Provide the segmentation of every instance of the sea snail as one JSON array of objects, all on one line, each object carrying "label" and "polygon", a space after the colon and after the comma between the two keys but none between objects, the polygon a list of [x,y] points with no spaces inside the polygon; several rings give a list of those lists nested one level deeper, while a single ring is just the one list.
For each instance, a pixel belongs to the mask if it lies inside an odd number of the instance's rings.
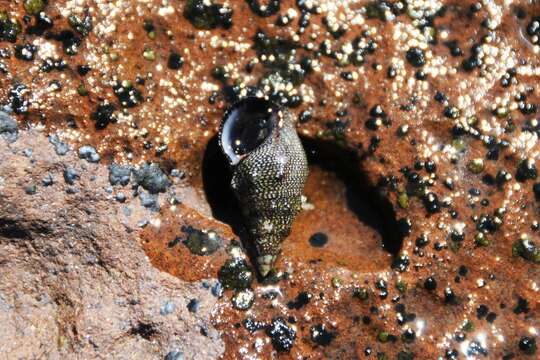
[{"label": "sea snail", "polygon": [[219,143],[232,168],[231,186],[238,200],[243,213],[250,239],[253,243],[256,257],[256,264],[261,275],[266,276],[273,267],[281,247],[281,243],[290,233],[292,224],[301,207],[303,190],[308,174],[308,166],[305,152],[295,129],[293,116],[289,111],[263,98],[249,97],[234,104],[224,115],[219,134]]}]

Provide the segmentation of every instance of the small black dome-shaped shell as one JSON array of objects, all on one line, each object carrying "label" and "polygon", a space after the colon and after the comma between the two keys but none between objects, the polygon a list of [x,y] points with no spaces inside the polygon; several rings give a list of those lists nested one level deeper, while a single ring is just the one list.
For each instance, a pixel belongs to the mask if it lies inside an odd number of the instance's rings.
[{"label": "small black dome-shaped shell", "polygon": [[281,242],[289,235],[294,218],[301,209],[301,198],[308,173],[307,159],[300,140],[295,130],[293,118],[290,112],[265,99],[250,97],[237,102],[226,112],[221,127],[219,137],[220,146],[231,164],[233,171],[231,185],[242,208],[248,229],[256,251],[259,270],[263,276],[268,273],[280,251]]}]

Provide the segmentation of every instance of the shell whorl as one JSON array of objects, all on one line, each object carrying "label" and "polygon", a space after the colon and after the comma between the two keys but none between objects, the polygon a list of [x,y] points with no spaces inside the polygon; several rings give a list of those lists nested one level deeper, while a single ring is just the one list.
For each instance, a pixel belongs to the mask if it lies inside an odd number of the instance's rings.
[{"label": "shell whorl", "polygon": [[231,184],[242,209],[248,231],[257,255],[257,264],[261,275],[265,276],[273,266],[275,260],[280,251],[281,243],[289,234],[295,217],[301,209],[301,198],[308,173],[307,158],[294,126],[294,119],[289,111],[261,98],[246,98],[235,104],[224,116],[219,135],[220,146],[231,164],[233,172]]}]

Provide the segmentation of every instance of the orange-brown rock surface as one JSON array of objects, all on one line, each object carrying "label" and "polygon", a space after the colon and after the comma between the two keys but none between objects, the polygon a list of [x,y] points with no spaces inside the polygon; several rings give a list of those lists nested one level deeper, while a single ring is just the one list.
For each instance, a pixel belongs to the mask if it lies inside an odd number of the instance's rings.
[{"label": "orange-brown rock surface", "polygon": [[[540,6],[526,1],[345,1],[313,0],[13,1],[0,1],[0,330],[0,352],[11,358],[179,358],[408,359],[533,359],[539,356],[540,265],[538,104]],[[215,138],[224,110],[237,99],[250,95],[265,96],[293,110],[310,163],[306,203],[282,249],[275,275],[265,280],[257,278],[250,264],[242,216],[229,188],[229,171]]]}]

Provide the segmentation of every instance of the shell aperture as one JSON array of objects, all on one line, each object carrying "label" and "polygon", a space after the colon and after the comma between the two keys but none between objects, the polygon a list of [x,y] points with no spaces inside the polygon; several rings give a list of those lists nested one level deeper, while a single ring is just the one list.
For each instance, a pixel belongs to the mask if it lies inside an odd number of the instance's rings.
[{"label": "shell aperture", "polygon": [[240,102],[231,108],[225,116],[228,120],[223,122],[220,139],[223,151],[232,165],[236,165],[239,161],[251,151],[258,147],[270,135],[273,125],[272,118],[274,115],[275,108],[269,107],[265,100],[257,98],[251,98],[254,100],[248,101]]},{"label": "shell aperture", "polygon": [[256,254],[257,267],[262,276],[266,276],[273,267],[281,247],[281,243],[290,233],[292,224],[301,207],[301,199],[308,172],[306,155],[296,131],[292,114],[287,110],[262,98],[248,97],[236,103],[225,113],[221,126],[219,137],[220,147],[228,159],[232,169],[232,177],[231,186],[238,200],[244,216],[246,226]]}]

